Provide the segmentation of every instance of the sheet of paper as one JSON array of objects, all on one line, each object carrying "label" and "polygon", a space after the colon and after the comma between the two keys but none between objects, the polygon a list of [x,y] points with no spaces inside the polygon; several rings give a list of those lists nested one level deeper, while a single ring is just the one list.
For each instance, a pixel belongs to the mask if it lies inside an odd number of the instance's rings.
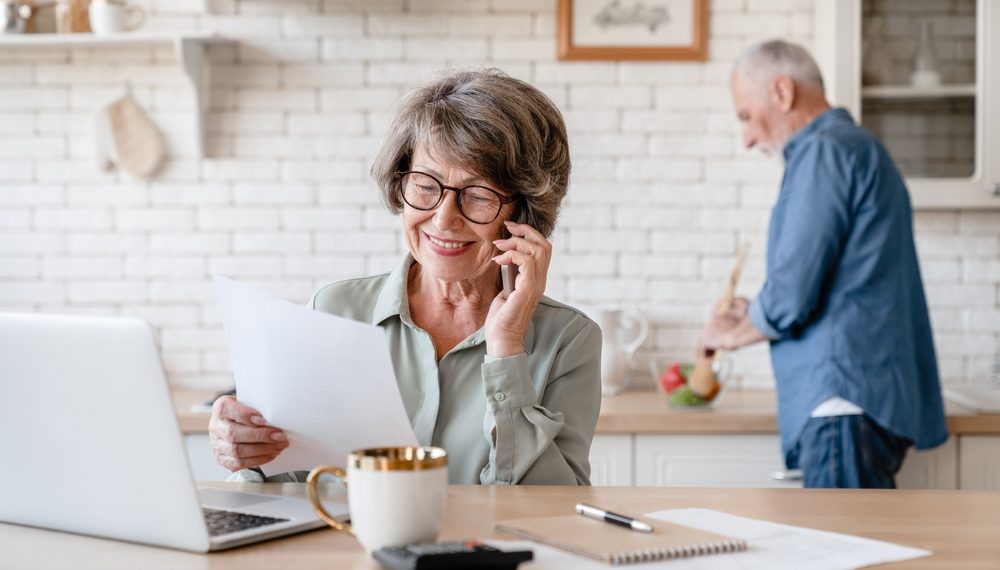
[{"label": "sheet of paper", "polygon": [[358,448],[418,445],[399,392],[384,331],[379,327],[314,310],[273,298],[251,286],[216,276],[214,282],[228,343],[239,400],[261,412],[269,424],[284,429],[291,444],[274,461],[261,467],[268,475],[295,470],[309,470],[323,463],[345,468],[347,454]]},{"label": "sheet of paper", "polygon": [[930,551],[854,536],[768,522],[707,509],[691,508],[660,511],[647,514],[648,517],[747,540],[748,550],[741,553],[714,555],[671,561],[670,567],[678,570],[703,569],[748,569],[795,570],[806,568],[813,570],[846,570],[890,562],[906,560],[931,555]]},{"label": "sheet of paper", "polygon": [[[690,508],[659,511],[646,514],[649,518],[666,521],[747,540],[748,551],[729,554],[707,555],[623,566],[641,569],[666,568],[672,570],[799,570],[806,567],[812,570],[847,570],[890,562],[906,560],[931,555],[929,551],[848,535],[768,522],[707,509]],[[589,570],[608,569],[607,565],[554,548],[528,541],[490,540],[483,541],[503,550],[534,550],[534,560],[523,567],[540,570]]]}]

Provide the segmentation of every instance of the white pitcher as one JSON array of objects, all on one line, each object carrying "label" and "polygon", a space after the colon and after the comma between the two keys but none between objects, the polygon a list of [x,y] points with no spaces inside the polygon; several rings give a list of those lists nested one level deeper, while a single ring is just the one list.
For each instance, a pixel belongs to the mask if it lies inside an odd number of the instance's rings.
[{"label": "white pitcher", "polygon": [[[582,308],[601,328],[603,337],[601,357],[602,394],[607,397],[617,394],[626,388],[627,383],[626,372],[633,363],[635,353],[648,337],[648,321],[636,312],[617,309]],[[632,335],[626,335],[633,331]]]}]

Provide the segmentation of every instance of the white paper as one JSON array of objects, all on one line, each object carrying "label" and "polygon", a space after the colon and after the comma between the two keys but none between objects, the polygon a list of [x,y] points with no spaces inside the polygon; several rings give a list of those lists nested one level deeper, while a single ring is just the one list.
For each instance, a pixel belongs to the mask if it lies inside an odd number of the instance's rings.
[{"label": "white paper", "polygon": [[680,570],[699,569],[747,569],[796,570],[807,568],[814,570],[846,570],[890,562],[906,560],[931,555],[930,551],[854,536],[762,521],[707,509],[691,508],[660,511],[647,514],[649,518],[666,521],[746,540],[749,550],[740,553],[709,555],[671,561],[669,567]]},{"label": "white paper", "polygon": [[[867,566],[928,556],[933,553],[928,551],[865,538],[774,523],[732,515],[708,509],[690,508],[659,511],[646,514],[648,518],[656,519],[746,540],[748,544],[748,551],[725,554],[714,554],[654,562],[631,564],[622,567],[643,569],[664,568],[672,570],[750,570],[754,569],[787,570],[848,570]],[[611,566],[551,547],[528,541],[490,540],[483,541],[503,550],[533,550],[535,559],[524,567],[540,570],[606,570]]]},{"label": "white paper", "polygon": [[372,447],[418,445],[399,392],[384,331],[380,327],[313,310],[273,298],[250,286],[216,276],[214,282],[228,343],[239,401],[259,411],[268,423],[285,431],[291,444],[276,459],[261,468],[269,475],[294,470],[309,470],[322,463],[345,468],[347,456],[353,450]]}]

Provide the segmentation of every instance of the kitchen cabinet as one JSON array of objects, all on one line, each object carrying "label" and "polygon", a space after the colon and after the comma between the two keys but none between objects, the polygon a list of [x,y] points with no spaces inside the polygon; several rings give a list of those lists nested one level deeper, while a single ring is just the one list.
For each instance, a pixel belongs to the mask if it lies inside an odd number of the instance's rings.
[{"label": "kitchen cabinet", "polygon": [[[591,452],[592,484],[600,485],[747,487],[772,487],[779,488],[802,487],[799,479],[775,479],[773,474],[785,472],[778,434],[713,434],[606,434],[596,434]],[[910,451],[897,478],[899,488],[959,489],[959,438],[952,437],[943,445],[928,451]],[[984,488],[1000,489],[1000,437],[976,437],[977,440],[993,440],[976,445],[993,449],[992,460],[985,453],[975,450],[982,464],[978,471],[987,474],[976,480],[992,477],[992,486],[968,487],[964,480],[965,462],[963,458],[963,488]]]},{"label": "kitchen cabinet", "polygon": [[958,445],[956,437],[951,437],[946,443],[931,450],[917,451],[911,448],[896,479],[898,488],[915,489],[958,489]]},{"label": "kitchen cabinet", "polygon": [[776,480],[771,476],[775,472],[784,470],[778,435],[727,435],[641,435],[636,438],[635,453],[635,484],[641,486],[755,487],[801,487],[801,481]]},{"label": "kitchen cabinet", "polygon": [[964,489],[1000,491],[1000,436],[969,435],[960,437],[960,472],[961,476],[960,487]]},{"label": "kitchen cabinet", "polygon": [[0,35],[0,52],[6,49],[15,49],[22,50],[39,47],[118,47],[126,50],[129,46],[159,44],[172,44],[178,62],[191,85],[193,100],[195,130],[196,136],[194,142],[196,156],[205,156],[206,124],[205,117],[207,113],[210,69],[205,56],[206,47],[211,44],[227,41],[210,33],[198,32],[176,33],[150,32],[129,32],[105,36],[81,33],[69,34],[48,33]]},{"label": "kitchen cabinet", "polygon": [[606,435],[596,434],[590,450],[591,482],[593,486],[627,486],[634,485],[633,474],[633,439],[632,435],[614,434]]},{"label": "kitchen cabinet", "polygon": [[[828,97],[832,104],[848,108],[855,119],[882,139],[906,179],[914,209],[1000,209],[1000,66],[1000,4],[992,0],[953,0],[949,2],[895,2],[883,0],[818,0],[815,5],[815,55],[823,72]],[[914,72],[929,65],[930,69]]]}]

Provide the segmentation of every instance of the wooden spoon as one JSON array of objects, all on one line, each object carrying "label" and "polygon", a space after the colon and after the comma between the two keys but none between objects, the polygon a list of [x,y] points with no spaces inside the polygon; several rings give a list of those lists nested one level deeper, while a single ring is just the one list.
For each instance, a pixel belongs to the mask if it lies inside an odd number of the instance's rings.
[{"label": "wooden spoon", "polygon": [[[716,395],[721,387],[712,368],[712,363],[714,359],[714,353],[709,357],[703,347],[699,342],[695,359],[695,366],[688,379],[688,384],[693,392],[707,400],[712,400]],[[735,294],[735,290],[747,255],[749,244],[744,241],[740,246],[722,298],[716,306],[715,315],[723,315],[731,308]]]}]

